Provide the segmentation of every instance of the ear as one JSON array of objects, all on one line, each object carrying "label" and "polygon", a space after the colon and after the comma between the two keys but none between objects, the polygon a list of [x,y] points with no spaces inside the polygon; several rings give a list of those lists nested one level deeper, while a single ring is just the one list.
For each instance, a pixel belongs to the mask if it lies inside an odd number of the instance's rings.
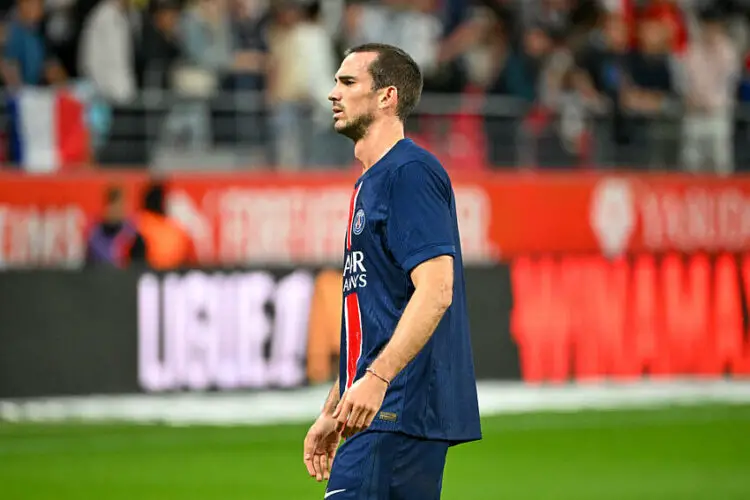
[{"label": "ear", "polygon": [[396,108],[398,100],[398,92],[396,86],[390,86],[383,89],[380,94],[379,99],[378,105],[380,109],[385,109],[391,107]]}]

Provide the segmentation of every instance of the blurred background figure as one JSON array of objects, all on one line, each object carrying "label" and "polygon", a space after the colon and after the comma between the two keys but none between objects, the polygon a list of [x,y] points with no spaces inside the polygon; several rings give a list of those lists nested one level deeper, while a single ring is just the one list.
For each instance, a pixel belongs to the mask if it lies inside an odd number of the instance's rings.
[{"label": "blurred background figure", "polygon": [[137,120],[127,121],[133,114],[131,107],[137,97],[137,87],[135,33],[131,19],[133,13],[131,0],[100,0],[90,11],[82,24],[78,52],[78,70],[81,78],[91,87],[92,119],[98,161],[108,163],[118,159],[135,165],[146,160],[145,143],[132,139],[140,136],[142,124]]},{"label": "blurred background figure", "polygon": [[141,207],[137,215],[137,230],[142,236],[145,243],[145,260],[148,267],[158,270],[180,269],[195,262],[195,249],[192,241],[183,227],[176,220],[167,214],[165,186],[161,183],[154,182],[146,188],[142,200]]},{"label": "blurred background figure", "polygon": [[181,16],[181,3],[177,0],[154,0],[149,3],[141,34],[142,42],[138,49],[138,76],[144,87],[148,89],[159,89],[167,91],[172,89],[174,67],[183,57],[182,45],[179,28]]},{"label": "blurred background figure", "polygon": [[667,168],[663,154],[667,154],[671,139],[675,137],[675,124],[670,120],[665,120],[666,113],[676,98],[676,82],[673,63],[670,57],[670,31],[663,22],[649,17],[641,22],[638,29],[638,45],[628,58],[627,67],[622,97],[622,104],[627,117],[630,151],[645,148],[652,151],[651,158],[628,157],[630,165],[634,168]]},{"label": "blurred background figure", "polygon": [[685,69],[683,92],[686,112],[683,122],[682,151],[682,162],[689,172],[713,171],[722,175],[730,175],[734,169],[734,101],[740,78],[740,57],[734,42],[728,35],[721,19],[715,11],[707,11],[700,16],[699,31],[694,39],[689,43],[684,63]]},{"label": "blurred background figure", "polygon": [[232,0],[230,4],[232,25],[233,47],[237,55],[238,63],[224,82],[224,90],[234,94],[228,115],[232,125],[227,126],[228,136],[218,139],[240,149],[241,156],[246,163],[251,166],[268,164],[272,159],[266,146],[270,136],[267,117],[266,100],[263,96],[266,91],[269,60],[268,30],[271,20],[268,7],[263,0]]},{"label": "blurred background figure", "polygon": [[146,253],[146,243],[133,222],[128,218],[125,203],[125,195],[121,187],[113,186],[107,189],[102,218],[90,229],[87,243],[86,264],[91,267],[100,266],[110,266],[118,268],[126,268],[132,263],[141,264],[145,263]]},{"label": "blurred background figure", "polygon": [[436,69],[439,45],[442,29],[440,21],[434,9],[435,2],[431,0],[408,1],[404,0],[384,0],[378,3],[358,2],[350,4],[347,10],[347,31],[345,41],[347,46],[381,42],[401,47],[412,56],[425,74],[432,75]]},{"label": "blurred background figure", "polygon": [[609,162],[618,162],[624,149],[628,147],[630,136],[625,118],[625,110],[622,105],[625,86],[627,82],[628,68],[629,43],[628,26],[625,19],[621,15],[610,13],[602,18],[596,31],[587,39],[577,55],[576,86],[585,95],[602,103],[609,111],[611,118],[608,138],[614,146],[614,155],[609,158]]},{"label": "blurred background figure", "polygon": [[130,0],[101,0],[92,10],[83,26],[80,43],[79,64],[81,75],[92,82],[99,96],[114,106],[125,106],[133,101],[137,94],[137,82],[135,64],[134,34],[130,19],[132,13]]},{"label": "blurred background figure", "polygon": [[[232,44],[232,35],[230,14],[225,0],[195,0],[189,3],[183,19],[182,31],[185,50],[189,62],[206,71],[212,78],[218,82],[229,72],[235,63]],[[218,84],[214,85],[218,88]]]},{"label": "blurred background figure", "polygon": [[36,86],[62,83],[66,78],[66,72],[55,55],[49,50],[47,41],[44,36],[42,22],[44,15],[44,0],[18,0],[6,28],[2,64],[2,75],[6,85],[13,89],[18,89],[25,85]]},{"label": "blurred background figure", "polygon": [[225,0],[194,0],[189,3],[183,16],[180,29],[181,39],[185,57],[184,64],[178,68],[175,78],[175,90],[180,102],[172,111],[169,133],[177,147],[188,147],[193,150],[206,150],[212,147],[215,135],[221,135],[222,129],[214,130],[210,103],[220,93],[222,82],[235,64],[232,42],[231,19]]},{"label": "blurred background figure", "polygon": [[270,56],[268,97],[272,111],[273,147],[275,161],[282,167],[295,170],[312,165],[337,166],[349,155],[342,150],[346,142],[338,138],[331,128],[332,118],[327,96],[333,86],[333,76],[338,66],[332,37],[328,34],[320,21],[318,4],[303,0],[283,0],[275,3],[274,20],[269,32]]}]

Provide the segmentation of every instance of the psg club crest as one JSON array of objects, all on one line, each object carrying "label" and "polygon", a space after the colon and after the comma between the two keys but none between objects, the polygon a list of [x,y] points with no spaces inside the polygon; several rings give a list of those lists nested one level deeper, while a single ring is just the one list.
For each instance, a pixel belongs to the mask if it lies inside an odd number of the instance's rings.
[{"label": "psg club crest", "polygon": [[353,220],[352,225],[352,232],[356,235],[360,235],[364,229],[365,223],[365,214],[364,210],[360,208],[356,213]]}]

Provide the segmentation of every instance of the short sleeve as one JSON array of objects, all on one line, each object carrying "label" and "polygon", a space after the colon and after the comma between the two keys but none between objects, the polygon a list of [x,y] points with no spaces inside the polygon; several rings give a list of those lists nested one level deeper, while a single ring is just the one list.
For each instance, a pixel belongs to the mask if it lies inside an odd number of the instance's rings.
[{"label": "short sleeve", "polygon": [[390,251],[403,270],[409,272],[424,261],[442,255],[455,255],[454,222],[451,213],[451,190],[446,181],[422,162],[412,162],[397,169],[392,175],[389,200],[389,208],[386,229],[387,240]]}]

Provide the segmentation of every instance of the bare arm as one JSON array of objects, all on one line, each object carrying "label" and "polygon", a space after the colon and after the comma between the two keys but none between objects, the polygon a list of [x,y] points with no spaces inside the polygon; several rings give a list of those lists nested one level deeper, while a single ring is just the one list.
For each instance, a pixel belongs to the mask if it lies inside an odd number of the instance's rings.
[{"label": "bare arm", "polygon": [[429,260],[416,267],[411,274],[415,287],[415,292],[407,305],[390,341],[372,364],[371,369],[379,376],[391,381],[421,350],[429,340],[452,301],[453,283],[453,260],[451,256],[444,255]]},{"label": "bare arm", "polygon": [[328,396],[325,402],[323,409],[323,414],[331,416],[338,405],[340,397],[339,378],[338,376],[332,388],[329,392]]},{"label": "bare arm", "polygon": [[0,64],[0,70],[7,87],[14,88],[18,88],[21,84],[21,80],[17,64],[13,61],[5,59]]},{"label": "bare arm", "polygon": [[481,25],[482,19],[472,19],[464,22],[447,38],[441,42],[438,57],[441,62],[449,62],[460,56],[477,43],[483,31]]}]

